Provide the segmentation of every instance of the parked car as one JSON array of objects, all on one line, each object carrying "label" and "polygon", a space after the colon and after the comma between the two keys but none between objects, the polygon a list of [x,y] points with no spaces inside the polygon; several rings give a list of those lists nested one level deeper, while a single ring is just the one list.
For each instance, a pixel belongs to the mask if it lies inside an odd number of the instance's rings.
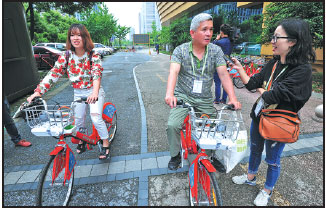
[{"label": "parked car", "polygon": [[261,44],[260,44],[253,43],[249,44],[245,47],[243,49],[240,53],[241,54],[256,56],[260,56],[261,52]]},{"label": "parked car", "polygon": [[57,60],[59,56],[64,54],[65,53],[61,51],[51,47],[39,46],[34,46],[32,47],[34,55],[34,56],[37,66],[38,69],[41,70],[48,70],[52,68],[54,64]]},{"label": "parked car", "polygon": [[104,48],[106,47],[102,44],[98,43],[94,43],[94,49],[92,49],[96,52],[97,52],[101,54],[101,58],[102,58],[107,55],[110,54],[111,54],[107,48]]},{"label": "parked car", "polygon": [[246,52],[250,55],[256,56],[260,56],[261,54],[261,44],[256,44],[252,45],[249,45],[248,48],[248,52]]},{"label": "parked car", "polygon": [[104,45],[105,49],[106,47],[107,49],[110,53],[111,54],[113,54],[115,50],[114,49],[114,48],[107,46]]},{"label": "parked car", "polygon": [[66,44],[64,43],[39,43],[34,46],[45,46],[55,48],[59,50],[64,51],[66,50]]}]

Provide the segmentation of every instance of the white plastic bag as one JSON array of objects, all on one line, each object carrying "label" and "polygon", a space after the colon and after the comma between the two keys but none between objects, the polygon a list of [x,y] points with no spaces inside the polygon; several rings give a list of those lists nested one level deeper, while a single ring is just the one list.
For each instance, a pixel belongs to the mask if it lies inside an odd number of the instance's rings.
[{"label": "white plastic bag", "polygon": [[237,138],[233,143],[233,145],[228,147],[228,149],[224,150],[220,149],[216,150],[216,157],[221,160],[221,161],[225,167],[226,171],[226,173],[229,173],[242,159],[248,155],[249,147],[248,149],[249,143],[249,142],[246,130],[240,130],[238,134]]}]

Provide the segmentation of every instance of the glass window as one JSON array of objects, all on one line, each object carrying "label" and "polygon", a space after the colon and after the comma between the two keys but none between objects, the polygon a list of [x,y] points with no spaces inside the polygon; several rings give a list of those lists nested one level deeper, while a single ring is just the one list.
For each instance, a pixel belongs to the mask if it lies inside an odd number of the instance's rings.
[{"label": "glass window", "polygon": [[34,48],[34,54],[45,54],[46,50],[42,48]]},{"label": "glass window", "polygon": [[63,49],[64,47],[64,45],[62,44],[57,44],[57,48],[59,49]]}]

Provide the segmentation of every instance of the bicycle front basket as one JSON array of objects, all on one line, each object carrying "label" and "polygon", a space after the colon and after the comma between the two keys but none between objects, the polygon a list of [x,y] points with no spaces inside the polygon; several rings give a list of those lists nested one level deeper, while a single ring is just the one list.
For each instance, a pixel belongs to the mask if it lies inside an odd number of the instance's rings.
[{"label": "bicycle front basket", "polygon": [[63,134],[65,127],[73,123],[73,111],[69,108],[63,108],[56,105],[47,105],[48,110],[42,109],[37,105],[37,106],[30,107],[25,109],[26,117],[27,122],[30,127],[33,134],[37,136],[59,136]]}]

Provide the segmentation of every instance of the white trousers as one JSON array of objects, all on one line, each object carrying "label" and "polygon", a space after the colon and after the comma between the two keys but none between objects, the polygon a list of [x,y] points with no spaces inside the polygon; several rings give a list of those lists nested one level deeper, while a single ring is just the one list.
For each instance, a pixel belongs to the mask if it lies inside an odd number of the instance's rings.
[{"label": "white trousers", "polygon": [[[105,92],[101,86],[99,90],[98,100],[93,104],[89,104],[90,113],[91,119],[101,139],[108,139],[108,133],[106,125],[104,121],[103,122],[102,114],[105,96]],[[81,127],[87,127],[85,126],[86,118],[86,112],[87,104],[81,103],[74,103],[76,104],[75,109],[75,124],[77,128],[77,130]],[[93,90],[93,87],[89,89],[74,89],[74,100],[78,99],[82,97],[87,97],[91,95]]]}]

